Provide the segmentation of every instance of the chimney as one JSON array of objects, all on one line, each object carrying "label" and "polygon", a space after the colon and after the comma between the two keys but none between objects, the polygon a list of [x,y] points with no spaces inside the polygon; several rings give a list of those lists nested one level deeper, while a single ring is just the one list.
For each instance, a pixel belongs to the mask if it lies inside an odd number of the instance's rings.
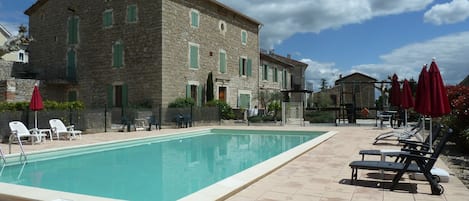
[{"label": "chimney", "polygon": [[339,79],[342,79],[342,74],[339,74]]},{"label": "chimney", "polygon": [[269,52],[269,54],[274,54],[274,49],[270,49]]},{"label": "chimney", "polygon": [[290,59],[291,59],[291,54],[287,54],[287,58]]}]

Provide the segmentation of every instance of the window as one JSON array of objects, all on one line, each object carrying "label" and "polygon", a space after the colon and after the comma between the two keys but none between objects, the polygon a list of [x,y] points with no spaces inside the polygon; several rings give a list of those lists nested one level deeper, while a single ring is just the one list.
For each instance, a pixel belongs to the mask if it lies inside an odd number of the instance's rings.
[{"label": "window", "polygon": [[219,72],[222,73],[226,73],[227,66],[226,59],[226,52],[224,50],[220,50],[219,55]]},{"label": "window", "polygon": [[113,67],[122,67],[124,62],[124,56],[123,45],[120,41],[116,41],[118,42],[115,42],[112,48],[112,53],[113,57],[112,64]]},{"label": "window", "polygon": [[67,65],[66,76],[68,80],[76,81],[76,51],[72,49],[70,49],[67,53]]},{"label": "window", "polygon": [[196,83],[188,83],[190,84],[186,85],[186,98],[192,98],[194,101],[196,106],[202,106],[202,92],[203,88]]},{"label": "window", "polygon": [[192,69],[198,69],[199,67],[199,46],[198,44],[190,43],[189,46],[189,67]]},{"label": "window", "polygon": [[128,93],[127,88],[128,88],[126,84],[120,84],[116,85],[110,85],[108,88],[108,97],[107,95],[108,101],[108,105],[112,107],[124,107],[128,105]]},{"label": "window", "polygon": [[76,16],[70,16],[68,20],[68,44],[77,44],[78,42],[78,28],[79,18]]},{"label": "window", "polygon": [[226,29],[227,29],[225,21],[219,21],[219,27],[218,25],[220,33],[222,33],[224,35],[226,33]]},{"label": "window", "polygon": [[190,22],[192,27],[194,28],[198,28],[199,26],[199,11],[192,9],[190,12],[190,20],[191,20]]},{"label": "window", "polygon": [[138,18],[137,5],[134,4],[132,5],[127,6],[127,22],[132,23],[137,22]]},{"label": "window", "polygon": [[241,33],[241,41],[243,45],[246,45],[247,43],[247,32],[244,30],[242,30]]},{"label": "window", "polygon": [[263,72],[262,79],[264,80],[268,80],[268,69],[269,71],[268,65],[264,65],[263,68]]},{"label": "window", "polygon": [[239,63],[239,72],[240,76],[246,76],[248,77],[252,75],[252,60],[241,57]]},{"label": "window", "polygon": [[250,108],[250,94],[240,94],[239,97],[239,108],[243,108],[245,109]]},{"label": "window", "polygon": [[113,10],[105,10],[103,14],[103,26],[106,28],[108,28],[112,26],[113,24]]},{"label": "window", "polygon": [[19,61],[24,61],[24,53],[20,52],[18,56]]},{"label": "window", "polygon": [[278,82],[278,69],[276,68],[274,68],[273,76],[273,80],[274,82]]}]

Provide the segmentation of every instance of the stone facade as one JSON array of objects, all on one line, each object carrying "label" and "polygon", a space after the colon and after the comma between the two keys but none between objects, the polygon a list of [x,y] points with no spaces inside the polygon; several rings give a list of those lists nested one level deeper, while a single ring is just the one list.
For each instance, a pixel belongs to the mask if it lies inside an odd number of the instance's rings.
[{"label": "stone facade", "polygon": [[[123,1],[53,0],[39,0],[26,11],[30,18],[30,34],[36,39],[30,46],[30,66],[37,74],[37,78],[43,80],[43,98],[52,100],[66,101],[72,93],[88,107],[102,107],[106,104],[116,106],[117,97],[121,98],[122,104],[134,105],[149,104],[153,106],[164,106],[178,98],[188,96],[188,89],[192,85],[204,90],[205,83],[209,72],[213,72],[215,99],[219,96],[219,87],[223,87],[226,101],[233,107],[238,107],[240,93],[250,93],[250,105],[255,105],[258,83],[258,68],[252,68],[252,76],[239,76],[239,58],[249,58],[253,66],[259,66],[258,34],[260,23],[212,0],[185,1],[181,0],[131,0]],[[70,18],[78,19],[78,38],[75,44],[69,44],[68,22]],[[113,67],[113,47],[117,42],[123,46],[123,66]],[[199,66],[196,70],[189,67],[190,44],[198,45],[198,56]],[[226,52],[227,72],[222,74],[219,70],[219,51]],[[69,58],[66,54],[72,50],[76,53],[75,72],[67,68]],[[128,22],[128,6],[136,6],[137,22]],[[112,25],[108,27],[103,26],[103,14],[108,11],[112,11]],[[199,26],[195,28],[191,26],[191,11],[196,11],[199,15]],[[242,31],[247,33],[247,43],[242,45],[241,38]]]},{"label": "stone facade", "polygon": [[15,79],[19,76],[16,74],[21,74],[23,65],[22,63],[12,62],[10,61],[0,60],[0,101],[13,102],[30,101],[31,96],[35,83],[37,83],[37,80],[29,79]]}]

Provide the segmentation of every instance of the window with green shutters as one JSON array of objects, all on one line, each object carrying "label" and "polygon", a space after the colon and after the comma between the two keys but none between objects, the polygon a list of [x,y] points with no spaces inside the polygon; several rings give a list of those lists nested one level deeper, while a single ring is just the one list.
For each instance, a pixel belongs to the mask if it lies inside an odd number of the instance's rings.
[{"label": "window with green shutters", "polygon": [[112,66],[118,68],[123,66],[124,57],[123,44],[119,41],[115,43],[114,44],[112,49],[113,55]]},{"label": "window with green shutters", "polygon": [[264,65],[263,68],[263,72],[262,76],[263,74],[262,79],[264,80],[268,80],[268,68],[269,70],[268,65]]},{"label": "window with green shutters", "polygon": [[134,5],[128,5],[127,8],[127,22],[132,23],[137,22],[138,18],[137,9],[137,5],[133,4]]},{"label": "window with green shutters", "polygon": [[199,27],[199,12],[196,10],[191,10],[190,14],[191,24],[192,27],[197,28]]},{"label": "window with green shutters", "polygon": [[252,60],[241,57],[239,63],[239,75],[241,76],[245,76],[249,77],[252,76]]},{"label": "window with green shutters", "polygon": [[250,94],[240,94],[239,97],[239,108],[247,109],[250,108]]},{"label": "window with green shutters", "polygon": [[112,26],[113,24],[113,10],[105,10],[103,14],[103,26],[106,28],[108,28]]},{"label": "window with green shutters", "polygon": [[202,100],[203,86],[201,86],[193,84],[187,84],[186,87],[186,98],[192,98],[194,101],[196,106],[201,107],[202,105]]},{"label": "window with green shutters", "polygon": [[72,49],[70,49],[67,53],[67,67],[66,76],[68,80],[76,81],[76,52]]},{"label": "window with green shutters", "polygon": [[226,52],[222,51],[220,51],[219,54],[219,72],[222,73],[226,73],[227,66],[226,59]]},{"label": "window with green shutters", "polygon": [[241,41],[243,45],[246,45],[247,43],[247,32],[244,30],[242,30],[241,33]]},{"label": "window with green shutters", "polygon": [[107,103],[108,107],[124,107],[128,106],[128,89],[127,84],[123,84],[121,85],[110,85],[108,86],[107,99],[108,99]]},{"label": "window with green shutters", "polygon": [[78,16],[70,16],[68,20],[68,43],[69,45],[78,44],[78,34],[79,20]]},{"label": "window with green shutters", "polygon": [[190,43],[192,44],[189,45],[189,60],[190,68],[195,69],[199,68],[199,45]]}]

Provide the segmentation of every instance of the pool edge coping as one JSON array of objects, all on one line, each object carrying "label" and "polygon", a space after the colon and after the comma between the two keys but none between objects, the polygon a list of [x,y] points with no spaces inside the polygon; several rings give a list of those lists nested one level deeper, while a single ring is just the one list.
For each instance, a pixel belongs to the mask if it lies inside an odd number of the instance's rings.
[{"label": "pool edge coping", "polygon": [[[297,146],[276,156],[220,181],[184,197],[178,200],[222,200],[228,198],[262,178],[268,175],[322,143],[338,133],[337,131],[325,131],[325,133],[311,140]],[[47,189],[36,187],[26,186],[8,183],[0,182],[0,189],[10,189],[0,193],[0,198],[13,198],[21,200],[41,200],[64,201],[84,200],[103,201],[120,200],[118,199],[68,192]],[[55,148],[39,151],[28,152],[31,154],[42,154],[45,152],[50,152],[68,150],[78,148],[85,148],[89,146],[102,146],[107,144],[131,142],[154,138],[169,137],[176,134],[189,134],[193,132],[215,129],[213,126],[208,128],[204,128],[174,133],[168,133],[155,136],[151,136],[128,139],[115,140],[81,145],[76,145],[68,147]],[[259,128],[243,128],[239,130],[256,130]],[[296,129],[285,128],[285,131],[300,131]],[[8,158],[19,154],[8,154]]]}]

